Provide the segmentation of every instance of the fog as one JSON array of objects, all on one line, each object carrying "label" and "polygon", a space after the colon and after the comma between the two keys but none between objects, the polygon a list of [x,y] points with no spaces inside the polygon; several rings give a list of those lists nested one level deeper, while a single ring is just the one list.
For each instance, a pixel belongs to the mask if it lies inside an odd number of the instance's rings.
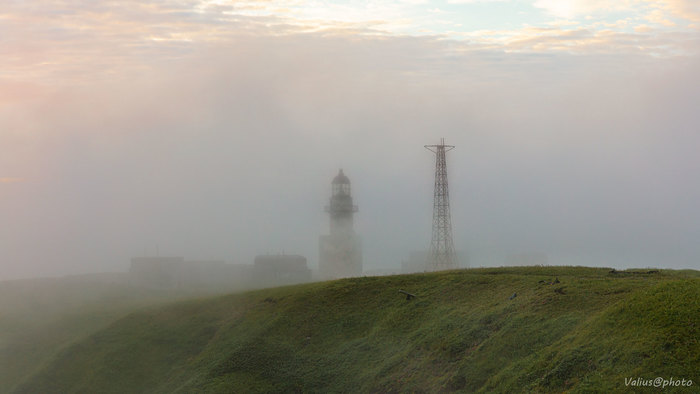
[{"label": "fog", "polygon": [[354,202],[359,206],[354,228],[363,240],[364,270],[398,267],[411,251],[428,249],[431,233],[434,156],[422,147],[443,138],[456,148],[447,154],[455,248],[469,255],[471,266],[502,265],[509,254],[546,253],[549,264],[625,267],[700,268],[700,186],[698,182],[700,134],[698,58],[691,54],[668,56],[613,51],[530,53],[471,47],[469,43],[433,37],[381,36],[311,33],[244,35],[180,50],[176,59],[144,60],[142,67],[82,78],[79,70],[64,70],[59,83],[15,83],[3,78],[0,102],[0,279],[128,270],[130,257],[159,254],[251,264],[257,254],[291,253],[305,256],[313,269],[318,265],[318,236],[328,232],[328,217],[323,210],[330,196],[330,182],[341,167],[352,181]]}]

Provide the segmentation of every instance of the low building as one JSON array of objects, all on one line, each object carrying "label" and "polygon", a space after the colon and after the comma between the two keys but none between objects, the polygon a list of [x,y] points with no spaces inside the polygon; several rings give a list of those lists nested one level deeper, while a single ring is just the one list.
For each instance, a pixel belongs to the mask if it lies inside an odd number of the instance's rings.
[{"label": "low building", "polygon": [[265,287],[270,286],[277,286],[294,284],[307,282],[311,281],[311,271],[308,267],[306,258],[299,255],[260,255],[255,257],[253,269],[253,280],[256,285]]},{"label": "low building", "polygon": [[139,257],[132,258],[129,274],[131,285],[153,288],[174,289],[195,289],[219,291],[244,289],[251,288],[252,265],[227,264],[223,261],[187,261],[180,257]]},{"label": "low building", "polygon": [[130,276],[130,283],[134,285],[153,288],[175,288],[179,287],[179,273],[182,269],[184,265],[184,258],[180,257],[139,257],[131,259],[131,264],[129,272]]}]

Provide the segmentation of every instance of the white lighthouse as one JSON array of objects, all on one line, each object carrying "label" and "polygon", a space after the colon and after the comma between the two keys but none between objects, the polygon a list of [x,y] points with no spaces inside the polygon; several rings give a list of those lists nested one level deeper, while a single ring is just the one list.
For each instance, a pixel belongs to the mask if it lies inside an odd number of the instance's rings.
[{"label": "white lighthouse", "polygon": [[321,236],[319,242],[319,274],[324,279],[330,279],[362,275],[362,263],[361,240],[355,233],[353,223],[353,217],[358,208],[353,203],[350,180],[341,169],[332,182],[332,193],[329,206],[325,207],[330,216],[330,234]]}]

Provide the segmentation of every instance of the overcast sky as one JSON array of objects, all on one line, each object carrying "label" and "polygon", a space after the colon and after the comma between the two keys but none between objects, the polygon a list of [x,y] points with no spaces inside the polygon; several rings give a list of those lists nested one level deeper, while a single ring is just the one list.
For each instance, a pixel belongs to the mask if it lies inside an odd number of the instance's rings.
[{"label": "overcast sky", "polygon": [[350,177],[357,206],[356,230],[363,237],[365,269],[397,267],[410,251],[426,249],[430,242],[434,156],[422,147],[443,137],[457,148],[447,154],[456,249],[470,254],[472,265],[502,265],[509,254],[547,253],[550,263],[619,267],[700,268],[700,72],[700,3],[694,0],[554,0],[340,1],[336,2],[161,0],[157,1],[5,0],[0,11],[0,279],[127,270],[130,257],[156,254],[251,264],[255,254],[284,252],[305,255],[314,269],[318,260],[318,236],[328,232],[328,216],[322,211],[330,196],[330,183],[340,167]]}]

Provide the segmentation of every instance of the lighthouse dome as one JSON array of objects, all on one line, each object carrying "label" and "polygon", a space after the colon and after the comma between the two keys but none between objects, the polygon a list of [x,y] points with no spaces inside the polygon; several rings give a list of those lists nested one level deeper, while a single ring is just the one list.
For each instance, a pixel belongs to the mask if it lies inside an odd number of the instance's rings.
[{"label": "lighthouse dome", "polygon": [[338,175],[333,179],[332,184],[350,184],[350,181],[348,177],[344,174],[342,169],[340,169]]}]

